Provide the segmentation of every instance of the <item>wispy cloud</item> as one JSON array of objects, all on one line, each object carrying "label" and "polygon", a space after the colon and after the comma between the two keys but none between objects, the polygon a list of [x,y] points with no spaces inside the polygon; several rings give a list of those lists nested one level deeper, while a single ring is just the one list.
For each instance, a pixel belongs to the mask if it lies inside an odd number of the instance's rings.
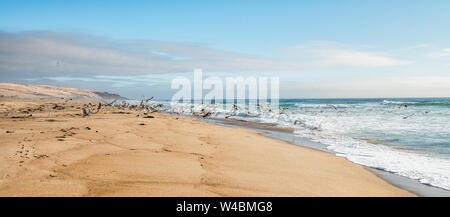
[{"label": "wispy cloud", "polygon": [[429,53],[430,58],[431,57],[441,57],[450,56],[450,48],[445,48],[438,51],[436,51]]},{"label": "wispy cloud", "polygon": [[103,76],[107,75],[122,76],[191,72],[195,68],[201,68],[205,71],[214,72],[284,71],[298,71],[309,68],[342,66],[357,67],[382,67],[402,65],[411,62],[391,57],[385,53],[368,50],[373,48],[364,47],[359,49],[344,45],[328,42],[315,42],[304,45],[289,48],[286,60],[262,58],[258,56],[226,51],[211,48],[201,44],[168,42],[149,40],[115,40],[107,38],[81,34],[46,32],[38,32],[0,33],[0,78],[70,77]]},{"label": "wispy cloud", "polygon": [[3,76],[23,76],[27,77],[52,76],[83,76],[106,75],[138,75],[185,72],[191,71],[195,68],[201,68],[207,71],[228,71],[233,72],[240,71],[300,69],[301,64],[276,61],[255,56],[213,49],[203,45],[184,43],[176,43],[146,40],[115,40],[87,35],[46,32],[22,32],[20,33],[0,33],[0,70]]},{"label": "wispy cloud", "polygon": [[413,76],[415,77],[401,78],[396,78],[384,79],[380,78],[360,80],[344,81],[332,81],[310,82],[286,82],[280,89],[281,95],[288,98],[301,98],[344,97],[364,98],[367,97],[448,97],[448,93],[450,92],[450,76]]},{"label": "wispy cloud", "polygon": [[398,60],[393,58],[382,56],[378,54],[374,53],[357,51],[351,50],[319,50],[314,52],[323,58],[323,60],[318,61],[317,64],[322,65],[332,65],[351,66],[374,67],[378,67],[393,66],[402,65],[410,63],[409,61]]},{"label": "wispy cloud", "polygon": [[392,57],[388,54],[382,52],[378,52],[360,48],[360,49],[350,47],[350,46],[335,43],[325,42],[314,42],[303,45],[293,47],[288,50],[290,54],[299,58],[300,59],[309,59],[311,65],[316,66],[339,66],[362,67],[383,67],[403,65],[411,63],[411,61],[403,60]]}]

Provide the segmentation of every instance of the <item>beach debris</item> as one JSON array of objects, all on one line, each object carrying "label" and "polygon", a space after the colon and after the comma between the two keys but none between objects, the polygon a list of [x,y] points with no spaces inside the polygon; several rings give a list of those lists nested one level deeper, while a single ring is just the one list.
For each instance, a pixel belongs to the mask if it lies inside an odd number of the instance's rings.
[{"label": "beach debris", "polygon": [[119,111],[117,112],[110,112],[113,114],[132,114],[129,112]]},{"label": "beach debris", "polygon": [[88,126],[84,128],[87,130],[91,130],[92,129]]},{"label": "beach debris", "polygon": [[53,104],[55,105],[52,107],[52,109],[57,110],[63,110],[66,108],[63,106],[61,106],[57,104]]},{"label": "beach debris", "polygon": [[102,105],[100,101],[98,104],[96,113],[98,113],[101,109]]},{"label": "beach debris", "polygon": [[107,106],[111,106],[118,100],[113,100],[113,101],[105,105]]},{"label": "beach debris", "polygon": [[76,134],[76,133],[70,131],[68,132],[67,132],[63,135],[66,136],[72,136]]},{"label": "beach debris", "polygon": [[203,107],[201,111],[201,116],[204,118],[209,117],[207,116],[211,115],[211,112],[206,111]]},{"label": "beach debris", "polygon": [[14,131],[7,130],[6,133],[14,133]]},{"label": "beach debris", "polygon": [[71,127],[66,129],[61,129],[60,131],[65,133],[69,133],[74,134],[74,133],[70,131],[74,130],[78,130],[80,128]]},{"label": "beach debris", "polygon": [[44,154],[39,154],[41,155],[34,155],[33,157],[37,159],[46,158],[50,157],[49,156]]},{"label": "beach debris", "polygon": [[211,115],[211,113],[209,112],[207,112],[203,114],[202,117],[205,118]]},{"label": "beach debris", "polygon": [[119,109],[124,109],[129,107],[131,105],[127,102],[125,101],[121,101],[123,102],[119,105],[118,106]]},{"label": "beach debris", "polygon": [[12,116],[9,118],[15,119],[19,119],[24,118],[26,117],[20,116]]},{"label": "beach debris", "polygon": [[86,108],[82,108],[82,116],[85,117],[89,115],[88,109],[87,111]]},{"label": "beach debris", "polygon": [[146,116],[142,117],[144,118],[154,118],[154,116],[148,115]]}]

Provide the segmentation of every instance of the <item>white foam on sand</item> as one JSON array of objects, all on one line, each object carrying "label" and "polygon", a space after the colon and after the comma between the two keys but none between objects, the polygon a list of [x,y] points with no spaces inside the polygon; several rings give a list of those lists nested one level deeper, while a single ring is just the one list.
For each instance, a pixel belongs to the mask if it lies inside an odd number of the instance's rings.
[{"label": "white foam on sand", "polygon": [[374,144],[361,140],[352,138],[347,136],[335,135],[328,135],[324,133],[299,130],[294,131],[298,136],[310,139],[313,141],[327,145],[328,149],[336,152],[338,156],[344,157],[353,162],[370,167],[376,168],[391,172],[399,175],[418,180],[422,183],[450,190],[450,159],[440,158],[436,156],[429,156],[420,153],[404,150],[381,144]]}]

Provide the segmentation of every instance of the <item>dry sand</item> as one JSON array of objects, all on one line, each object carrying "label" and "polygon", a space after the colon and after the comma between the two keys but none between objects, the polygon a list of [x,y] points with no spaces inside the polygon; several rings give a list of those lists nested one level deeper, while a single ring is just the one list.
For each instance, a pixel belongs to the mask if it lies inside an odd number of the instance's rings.
[{"label": "dry sand", "polygon": [[72,102],[56,102],[65,109],[53,109],[54,103],[38,101],[12,101],[2,100],[0,106],[0,196],[414,196],[413,194],[389,184],[361,166],[331,154],[297,146],[259,135],[257,131],[216,125],[191,118],[158,113],[152,113],[153,118],[137,118],[137,111],[116,109],[110,107],[103,109],[98,113],[84,118],[80,116],[81,112],[79,104]]}]

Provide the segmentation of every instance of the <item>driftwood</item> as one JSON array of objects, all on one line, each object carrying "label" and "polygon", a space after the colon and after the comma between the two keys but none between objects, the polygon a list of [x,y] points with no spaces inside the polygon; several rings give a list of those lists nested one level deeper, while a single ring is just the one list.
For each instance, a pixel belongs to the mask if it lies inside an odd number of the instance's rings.
[{"label": "driftwood", "polygon": [[85,109],[87,108],[82,108],[83,116],[84,117],[88,116],[89,114],[89,112]]},{"label": "driftwood", "polygon": [[[142,117],[142,112],[144,115],[148,115],[149,113],[158,112],[159,110],[163,105],[163,104],[150,105],[146,105],[145,103],[153,99],[155,97],[150,97],[152,98],[145,98],[141,101],[139,105],[135,105],[131,104],[126,101],[122,101],[120,104],[115,102],[118,100],[113,100],[113,101],[109,103],[103,104],[99,102],[95,109],[95,105],[91,103],[86,104],[85,103],[83,107],[79,107],[76,109],[82,109],[82,116],[84,117],[88,116],[92,114],[95,114],[100,112],[102,108],[109,106],[122,110],[127,109],[139,111],[139,113],[136,117]],[[125,114],[131,114],[128,112],[122,112]],[[116,113],[118,112],[114,112],[112,113]]]},{"label": "driftwood", "polygon": [[118,100],[113,100],[113,101],[105,105],[107,106],[111,106]]},{"label": "driftwood", "polygon": [[101,102],[99,102],[97,109],[97,114],[99,112],[102,106]]},{"label": "driftwood", "polygon": [[61,105],[54,104],[54,106],[52,108],[56,110],[62,110],[66,108],[63,106],[59,106]]},{"label": "driftwood", "polygon": [[211,113],[209,112],[205,112],[207,113],[203,113],[202,117],[205,118],[211,115]]},{"label": "driftwood", "polygon": [[[97,106],[97,110],[95,112],[91,112],[91,110],[89,107],[87,111],[89,116],[89,114],[95,114],[99,113],[102,107],[102,104],[99,102]],[[93,104],[88,104],[91,105]]]}]

